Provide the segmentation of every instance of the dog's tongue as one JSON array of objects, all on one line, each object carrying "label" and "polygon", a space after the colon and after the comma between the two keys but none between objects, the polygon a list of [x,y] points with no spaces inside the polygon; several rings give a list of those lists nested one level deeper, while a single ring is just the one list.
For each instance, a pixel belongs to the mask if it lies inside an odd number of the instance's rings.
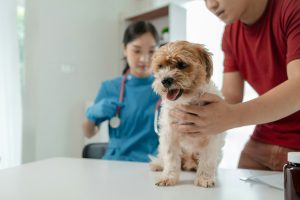
[{"label": "dog's tongue", "polygon": [[167,94],[167,99],[173,101],[177,99],[175,98],[179,95],[180,91],[179,89],[172,89],[174,90],[169,90]]}]

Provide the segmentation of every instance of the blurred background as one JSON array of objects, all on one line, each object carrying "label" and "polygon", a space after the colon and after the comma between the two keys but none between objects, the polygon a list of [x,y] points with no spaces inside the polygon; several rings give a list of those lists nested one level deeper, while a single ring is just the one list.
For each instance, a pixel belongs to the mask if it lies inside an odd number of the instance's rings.
[{"label": "blurred background", "polygon": [[[213,80],[220,89],[222,83],[223,59],[221,48],[221,40],[224,24],[206,9],[204,1],[198,0],[91,0],[84,1],[78,0],[1,0],[0,13],[0,169],[6,168],[33,161],[54,157],[80,157],[84,145],[93,142],[104,142],[108,139],[106,126],[102,124],[101,133],[91,139],[84,138],[82,130],[82,124],[86,107],[93,101],[102,81],[120,75],[123,67],[122,56],[122,36],[126,26],[131,22],[137,20],[150,20],[161,34],[161,43],[178,40],[187,40],[191,42],[202,43],[213,53],[214,69]],[[224,151],[224,156],[220,167],[227,168],[236,168],[241,149],[253,130],[252,125],[228,131]],[[245,101],[254,98],[257,94],[246,84],[245,95]]]}]

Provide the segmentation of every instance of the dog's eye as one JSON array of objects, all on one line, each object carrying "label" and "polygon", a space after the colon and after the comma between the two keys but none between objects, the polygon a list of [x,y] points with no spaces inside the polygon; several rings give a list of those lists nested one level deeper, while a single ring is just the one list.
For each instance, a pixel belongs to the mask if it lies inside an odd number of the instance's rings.
[{"label": "dog's eye", "polygon": [[179,69],[183,69],[187,67],[187,64],[181,61],[178,62],[176,67]]},{"label": "dog's eye", "polygon": [[158,67],[160,69],[164,66],[161,64],[159,64]]}]

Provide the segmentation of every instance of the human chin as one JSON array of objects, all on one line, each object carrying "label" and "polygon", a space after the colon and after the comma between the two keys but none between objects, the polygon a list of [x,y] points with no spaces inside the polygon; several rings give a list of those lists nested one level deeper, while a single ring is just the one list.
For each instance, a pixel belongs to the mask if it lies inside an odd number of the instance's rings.
[{"label": "human chin", "polygon": [[146,77],[150,75],[151,74],[151,70],[149,68],[145,68],[147,69],[140,70],[141,77]]},{"label": "human chin", "polygon": [[226,16],[222,18],[219,18],[227,25],[234,23],[236,21],[238,21],[230,17]]},{"label": "human chin", "polygon": [[138,68],[134,70],[132,74],[138,77],[145,77],[149,76],[151,72],[150,73],[149,69],[146,69]]}]

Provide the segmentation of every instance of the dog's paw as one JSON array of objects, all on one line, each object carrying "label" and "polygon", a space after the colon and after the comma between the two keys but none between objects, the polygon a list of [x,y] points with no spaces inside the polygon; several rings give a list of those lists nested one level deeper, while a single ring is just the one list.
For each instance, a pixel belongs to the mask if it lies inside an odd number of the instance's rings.
[{"label": "dog's paw", "polygon": [[212,178],[205,177],[201,176],[201,177],[195,179],[194,184],[197,186],[208,188],[209,187],[213,187],[215,184],[215,180]]},{"label": "dog's paw", "polygon": [[165,177],[160,177],[156,183],[157,186],[172,186],[176,184],[178,179],[173,177],[169,177],[163,176]]},{"label": "dog's paw", "polygon": [[159,163],[155,162],[151,162],[149,165],[150,170],[155,171],[162,171],[163,169],[162,165]]}]

